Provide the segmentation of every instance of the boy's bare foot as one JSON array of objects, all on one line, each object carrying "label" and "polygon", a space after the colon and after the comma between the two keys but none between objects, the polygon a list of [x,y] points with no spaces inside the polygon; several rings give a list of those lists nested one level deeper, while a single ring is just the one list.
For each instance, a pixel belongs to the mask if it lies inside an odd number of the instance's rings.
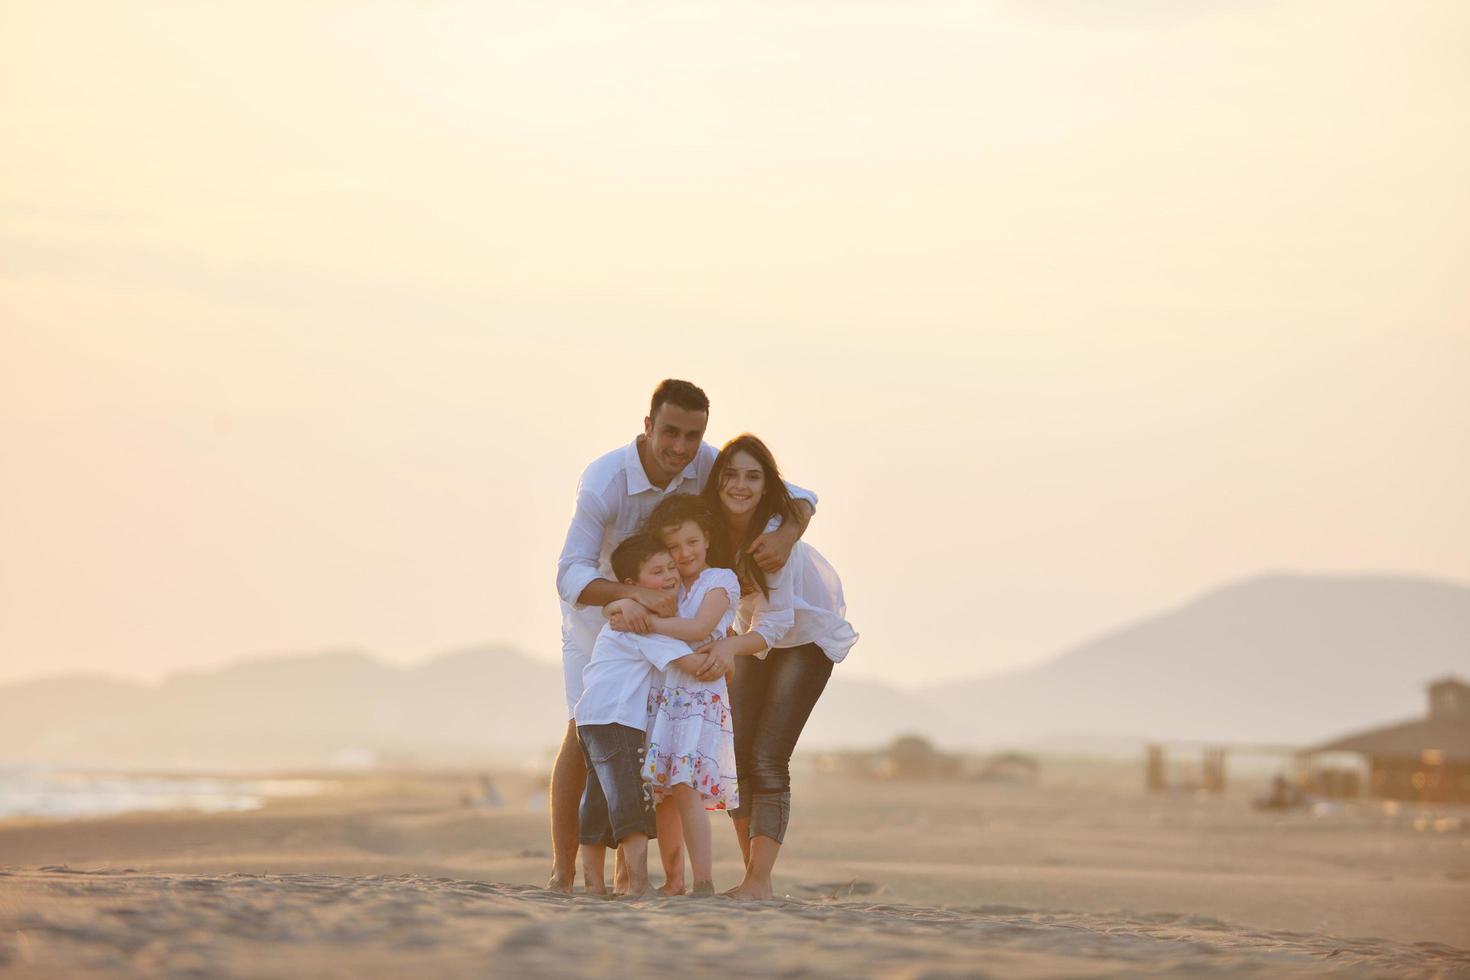
[{"label": "boy's bare foot", "polygon": [[551,876],[546,886],[547,890],[568,894],[572,894],[574,889],[575,877],[575,873],[568,876],[564,876],[554,872]]},{"label": "boy's bare foot", "polygon": [[691,897],[712,897],[716,894],[712,881],[702,881],[695,883],[690,893]]}]

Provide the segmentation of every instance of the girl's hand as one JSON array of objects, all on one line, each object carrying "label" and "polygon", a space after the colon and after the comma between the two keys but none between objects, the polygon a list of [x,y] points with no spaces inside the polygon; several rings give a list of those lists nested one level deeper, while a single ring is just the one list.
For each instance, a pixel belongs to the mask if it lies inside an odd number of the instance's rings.
[{"label": "girl's hand", "polygon": [[632,599],[621,599],[607,604],[604,608],[604,614],[613,629],[627,632],[648,633],[651,627],[647,610],[638,602]]}]

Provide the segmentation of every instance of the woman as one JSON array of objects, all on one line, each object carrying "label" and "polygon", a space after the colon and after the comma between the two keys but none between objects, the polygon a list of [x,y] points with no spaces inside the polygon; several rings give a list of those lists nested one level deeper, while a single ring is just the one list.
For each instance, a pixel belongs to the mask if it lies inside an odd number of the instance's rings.
[{"label": "woman", "polygon": [[767,576],[747,552],[756,538],[791,518],[791,499],[770,450],[756,436],[744,434],[728,442],[719,453],[703,494],[724,522],[710,548],[709,564],[736,570],[743,591],[735,627],[741,633],[715,644],[736,658],[730,689],[740,806],[730,811],[747,869],[742,883],[724,894],[736,899],[771,899],[771,875],[788,825],[790,809],[789,763],[801,731],[827,683],[834,664],[841,661],[859,637],[846,620],[842,588],[836,572],[814,548],[799,540],[782,570]]}]

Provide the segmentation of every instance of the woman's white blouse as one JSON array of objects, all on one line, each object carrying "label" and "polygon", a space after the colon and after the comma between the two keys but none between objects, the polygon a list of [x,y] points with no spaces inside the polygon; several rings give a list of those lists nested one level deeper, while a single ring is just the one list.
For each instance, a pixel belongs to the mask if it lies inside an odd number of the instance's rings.
[{"label": "woman's white blouse", "polygon": [[[834,663],[842,662],[859,637],[846,618],[846,606],[840,579],[835,569],[815,548],[802,541],[798,541],[786,565],[776,574],[768,577],[769,597],[757,592],[742,596],[736,620],[737,632],[758,632],[765,640],[768,648],[755,656],[764,659],[773,649],[788,648],[815,642]],[[766,531],[779,527],[779,521],[773,519]]]}]

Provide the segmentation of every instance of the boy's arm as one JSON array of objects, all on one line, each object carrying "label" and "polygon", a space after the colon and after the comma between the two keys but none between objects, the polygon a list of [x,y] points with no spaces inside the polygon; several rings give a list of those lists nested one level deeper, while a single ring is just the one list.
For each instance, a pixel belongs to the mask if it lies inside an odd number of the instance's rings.
[{"label": "boy's arm", "polygon": [[731,598],[725,588],[711,588],[704,597],[694,617],[690,618],[671,618],[654,615],[649,618],[652,632],[693,643],[706,640],[730,607]]}]

